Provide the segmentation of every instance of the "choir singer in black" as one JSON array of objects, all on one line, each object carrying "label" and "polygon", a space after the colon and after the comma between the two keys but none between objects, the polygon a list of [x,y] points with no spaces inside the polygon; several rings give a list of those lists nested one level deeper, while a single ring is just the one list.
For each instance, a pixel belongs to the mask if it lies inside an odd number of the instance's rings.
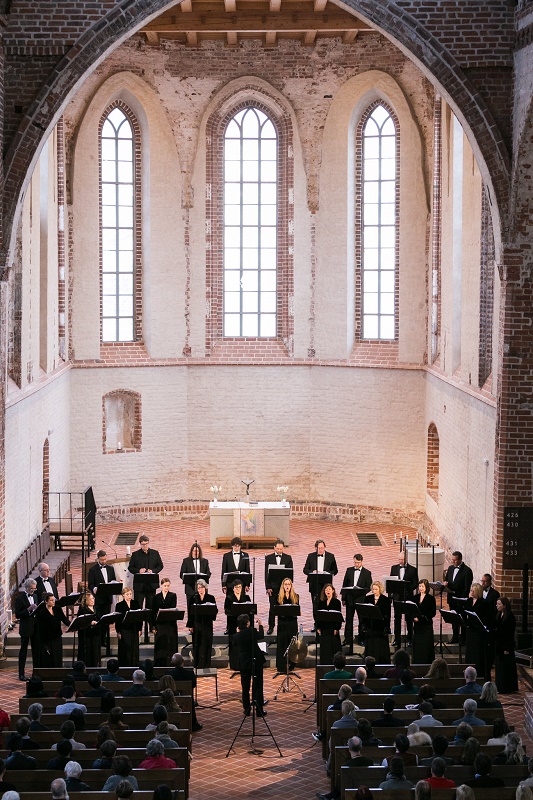
[{"label": "choir singer in black", "polygon": [[277,601],[277,596],[280,590],[282,581],[277,574],[278,570],[269,568],[279,566],[289,568],[293,567],[292,557],[288,554],[284,553],[284,542],[279,538],[274,545],[274,552],[265,557],[265,585],[270,604],[269,608],[268,625],[267,635],[271,635],[274,629],[275,623],[274,607]]},{"label": "choir singer in black", "polygon": [[216,608],[216,598],[207,592],[207,584],[205,580],[199,579],[196,585],[196,592],[189,598],[188,611],[187,627],[192,634],[194,663],[196,668],[202,669],[211,667],[212,646],[213,638],[213,617],[201,615],[199,611],[202,606],[209,604]]},{"label": "choir singer in black", "polygon": [[[149,537],[144,534],[139,538],[140,549],[134,552],[131,556],[128,569],[134,576],[138,574],[159,574],[163,569],[163,563],[158,551],[149,547]],[[153,600],[156,590],[156,586],[148,585],[145,588],[134,590],[134,600],[138,605],[142,609],[145,603],[147,608],[151,608]]]},{"label": "choir singer in black", "polygon": [[178,644],[177,625],[176,620],[165,622],[157,619],[158,611],[166,609],[177,609],[177,597],[176,593],[170,591],[170,587],[171,583],[169,578],[163,577],[160,583],[161,591],[153,597],[151,623],[155,632],[154,645],[154,666],[169,666],[171,657],[178,649]]},{"label": "choir singer in black", "polygon": [[[348,588],[356,587],[362,590],[369,591],[372,583],[372,572],[363,566],[363,555],[360,553],[356,553],[353,558],[354,566],[347,568],[343,582],[343,588]],[[353,627],[355,611],[355,605],[356,599],[353,593],[344,595],[342,601],[346,608],[345,637],[345,643],[349,649],[349,653],[353,655],[354,634]],[[358,629],[358,642],[361,646],[364,642],[364,630],[359,624]],[[359,598],[359,602],[363,602],[362,598]]]},{"label": "choir singer in black", "polygon": [[[180,577],[183,581],[185,574],[200,574],[205,575],[205,582],[209,582],[211,575],[208,559],[203,557],[201,546],[195,542],[191,547],[188,556],[183,559],[180,571]],[[196,592],[193,584],[185,583],[185,593],[188,601],[191,596]]]},{"label": "choir singer in black", "polygon": [[[416,568],[408,563],[405,549],[399,553],[398,563],[392,566],[390,572],[390,576],[397,577],[401,580],[408,583],[409,587],[402,587],[402,590],[397,593],[393,591],[393,600],[398,600],[402,601],[411,600],[418,587],[418,572]],[[396,612],[395,608],[394,617],[394,637],[393,646],[399,648],[402,646],[401,639],[402,614]],[[406,621],[408,645],[411,644],[413,637],[413,617],[407,616]]]}]

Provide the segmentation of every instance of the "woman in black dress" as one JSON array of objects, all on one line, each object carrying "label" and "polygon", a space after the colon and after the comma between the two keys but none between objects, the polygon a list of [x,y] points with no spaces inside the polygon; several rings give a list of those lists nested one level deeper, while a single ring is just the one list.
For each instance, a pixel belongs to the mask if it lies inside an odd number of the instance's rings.
[{"label": "woman in black dress", "polygon": [[80,605],[77,616],[90,615],[95,616],[89,627],[79,631],[78,636],[78,653],[77,658],[85,663],[85,665],[91,667],[100,666],[101,658],[101,634],[95,609],[95,598],[93,592],[87,591],[84,596]]},{"label": "woman in black dress", "polygon": [[207,616],[200,616],[196,611],[195,606],[200,606],[204,604],[214,605],[216,610],[216,602],[215,597],[207,592],[207,584],[205,580],[199,579],[196,585],[196,592],[189,598],[187,626],[192,634],[194,663],[196,668],[202,669],[211,667],[211,660],[213,636],[213,626],[214,618]]},{"label": "woman in black dress", "polygon": [[39,664],[43,667],[63,667],[62,650],[62,624],[69,625],[68,620],[65,616],[62,609],[57,605],[55,596],[51,593],[44,593],[42,598],[45,602],[45,606],[37,612],[38,616],[36,625],[38,640],[38,648],[40,652]]},{"label": "woman in black dress", "polygon": [[136,621],[124,622],[124,617],[129,610],[135,610],[140,608],[139,604],[133,598],[133,590],[129,587],[125,587],[122,591],[123,600],[116,605],[115,611],[121,614],[121,619],[118,619],[115,624],[118,640],[118,658],[120,666],[135,667],[139,662],[139,639],[142,627],[142,623]]},{"label": "woman in black dress", "polygon": [[[332,664],[334,654],[342,650],[340,635],[340,630],[343,620],[340,623],[336,622],[321,622],[317,627],[317,631],[319,639],[320,651],[319,664]],[[332,584],[328,583],[322,589],[319,600],[317,604],[317,612],[326,610],[342,612],[341,601],[337,598],[335,590]]]},{"label": "woman in black dress", "polygon": [[154,648],[154,666],[169,666],[173,654],[177,652],[178,648],[178,638],[177,621],[167,622],[157,621],[157,615],[160,610],[165,609],[177,609],[177,597],[176,593],[170,591],[170,578],[163,577],[160,582],[161,588],[161,592],[156,594],[153,600],[152,609],[151,625],[155,633]]},{"label": "woman in black dress", "polygon": [[[297,636],[298,632],[298,624],[297,617],[290,617],[278,616],[277,621],[276,664],[276,668],[279,673],[285,673],[287,668],[287,660],[285,653],[293,637]],[[277,605],[299,605],[299,596],[295,593],[291,579],[285,578],[282,583],[277,599]],[[295,664],[289,661],[289,670],[294,669]]]},{"label": "woman in black dress", "polygon": [[509,597],[503,596],[496,601],[497,614],[496,619],[496,643],[495,666],[495,681],[499,693],[512,693],[518,691],[517,673],[514,649],[515,645],[515,630],[516,624],[515,617],[511,609]]},{"label": "woman in black dress", "polygon": [[[229,642],[229,660],[230,668],[234,671],[239,671],[238,647],[233,646],[233,638],[237,631],[237,616],[243,612],[235,608],[232,612],[232,605],[236,603],[251,602],[250,597],[244,593],[244,588],[241,580],[237,580],[226,594],[224,605],[224,611],[227,616],[227,626]],[[254,622],[251,618],[251,626]]]},{"label": "woman in black dress", "polygon": [[[479,677],[485,676],[486,672],[487,651],[488,643],[488,632],[483,628],[473,627],[467,626],[465,659],[466,663],[474,665]],[[486,628],[492,628],[493,608],[490,603],[483,599],[483,591],[480,583],[472,583],[468,600],[465,606],[465,610],[475,612],[481,621],[482,625]]]},{"label": "woman in black dress", "polygon": [[383,584],[379,581],[373,581],[371,588],[372,594],[366,597],[365,603],[377,606],[381,613],[383,620],[371,620],[365,621],[365,626],[367,630],[365,649],[364,656],[373,656],[378,664],[382,663],[390,663],[390,649],[388,636],[390,628],[391,612],[391,601],[389,597],[384,594],[384,589]]},{"label": "woman in black dress", "polygon": [[429,584],[428,580],[424,578],[419,581],[419,593],[415,596],[414,601],[418,607],[418,612],[414,615],[413,642],[413,662],[417,664],[431,664],[435,657],[433,625],[433,620],[436,615],[436,603],[435,599],[429,592]]}]

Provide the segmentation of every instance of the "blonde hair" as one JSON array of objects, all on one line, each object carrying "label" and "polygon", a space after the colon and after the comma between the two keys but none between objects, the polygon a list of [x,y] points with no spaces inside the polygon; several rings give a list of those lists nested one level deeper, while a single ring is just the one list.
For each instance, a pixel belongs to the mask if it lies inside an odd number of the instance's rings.
[{"label": "blonde hair", "polygon": [[133,594],[133,590],[131,587],[125,586],[124,587],[122,590],[121,595],[123,596],[127,593],[129,592]]},{"label": "blonde hair", "polygon": [[293,583],[291,579],[287,578],[283,580],[280,588],[277,599],[279,605],[282,605],[285,596],[285,592],[283,586],[287,580],[290,582],[290,586],[289,597],[291,603],[295,605],[299,603],[299,596],[295,593]]},{"label": "blonde hair", "polygon": [[435,658],[430,667],[429,672],[423,677],[431,679],[449,679],[450,675],[447,663],[443,658]]},{"label": "blonde hair", "polygon": [[374,588],[372,587],[377,586],[379,588],[380,592],[380,594],[383,594],[384,592],[384,587],[381,581],[377,580],[376,580],[372,582],[371,588]]},{"label": "blonde hair", "polygon": [[471,588],[473,595],[476,599],[481,599],[483,595],[483,591],[481,585],[478,583],[472,583]]},{"label": "blonde hair", "polygon": [[473,789],[465,784],[461,784],[463,785],[458,786],[456,790],[456,800],[475,800],[475,794]]}]

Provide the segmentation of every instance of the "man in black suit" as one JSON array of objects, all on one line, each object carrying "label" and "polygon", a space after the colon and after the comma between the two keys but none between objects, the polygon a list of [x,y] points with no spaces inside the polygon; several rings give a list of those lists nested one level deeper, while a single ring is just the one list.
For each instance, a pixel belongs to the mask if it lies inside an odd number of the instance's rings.
[{"label": "man in black suit", "polygon": [[[371,571],[363,566],[363,557],[361,553],[356,553],[353,558],[354,566],[347,568],[343,582],[343,587],[356,587],[369,591],[372,583],[372,578]],[[343,595],[343,603],[346,607],[345,638],[345,643],[349,648],[349,653],[353,655],[353,648],[354,638],[353,625],[355,610],[355,602],[362,602],[362,597],[357,599],[352,595]],[[363,644],[363,630],[358,630],[358,640],[359,644]]]},{"label": "man in black suit", "polygon": [[[183,559],[180,571],[180,577],[183,581],[184,574],[199,573],[205,574],[207,584],[211,576],[208,559],[202,557],[202,551],[200,546],[196,543],[190,548],[189,556]],[[195,591],[195,586],[185,583],[185,592],[187,599],[193,595]]]},{"label": "man in black suit", "polygon": [[313,592],[312,584],[309,579],[309,575],[314,573],[329,572],[333,578],[338,572],[335,556],[331,553],[327,552],[324,540],[317,540],[315,543],[315,552],[309,553],[306,560],[303,571],[307,578],[307,582],[309,585],[309,590],[312,596],[313,606],[313,613],[315,614],[319,593]]},{"label": "man in black suit", "polygon": [[[444,584],[450,591],[448,595],[449,608],[456,611],[458,604],[454,603],[454,597],[467,598],[473,581],[473,575],[472,571],[462,560],[462,554],[459,550],[452,553],[452,565],[448,567]],[[460,620],[453,623],[452,628],[453,634],[450,643],[458,643],[460,632]],[[462,636],[466,636],[465,632]]]},{"label": "man in black suit", "polygon": [[[221,577],[222,589],[225,594],[227,588],[226,585],[224,575],[228,573],[237,571],[244,572],[250,572],[250,562],[248,554],[242,551],[242,540],[238,537],[234,537],[231,541],[232,550],[224,554],[222,562]],[[249,590],[249,586],[245,586],[245,591]]]},{"label": "man in black suit", "polygon": [[274,606],[276,605],[281,584],[281,580],[277,575],[277,570],[271,570],[270,566],[280,566],[288,568],[293,568],[293,564],[292,557],[288,554],[284,553],[284,542],[279,538],[274,545],[274,552],[265,557],[265,585],[270,604],[269,608],[268,625],[267,635],[272,635],[275,624]]},{"label": "man in black suit", "polygon": [[[186,681],[191,683],[191,689],[189,693],[192,697],[195,688],[197,679],[193,670],[183,666],[184,662],[183,656],[179,653],[174,653],[171,659],[171,669],[167,670],[167,674],[171,675],[175,681]],[[192,730],[197,731],[201,730],[203,726],[197,720],[194,703],[192,709]]]},{"label": "man in black suit", "polygon": [[111,608],[111,597],[103,594],[99,595],[98,590],[99,585],[106,584],[116,580],[116,574],[113,566],[107,565],[107,553],[103,550],[99,550],[97,554],[97,561],[90,569],[88,575],[88,587],[95,596],[95,610],[98,617],[110,612]]},{"label": "man in black suit", "polygon": [[52,593],[58,600],[59,598],[58,588],[54,579],[50,577],[50,569],[49,565],[43,562],[38,565],[39,576],[36,579],[36,594],[37,602],[40,603],[44,593]]},{"label": "man in black suit", "polygon": [[496,647],[495,632],[496,602],[500,598],[500,594],[492,585],[492,578],[490,574],[486,573],[481,577],[481,582],[483,597],[491,606],[492,612],[486,644],[486,669],[489,676],[495,659],[495,647]]},{"label": "man in black suit", "polygon": [[[390,575],[410,584],[408,588],[403,587],[398,593],[393,593],[393,599],[403,601],[412,599],[418,588],[418,584],[419,578],[417,569],[408,563],[405,549],[400,552],[397,564],[391,566]],[[402,614],[397,614],[395,609],[394,618],[394,637],[393,646],[401,648],[401,638]],[[411,644],[413,633],[413,616],[406,617],[408,644]]]},{"label": "man in black suit", "polygon": [[238,631],[233,637],[233,644],[238,647],[240,675],[241,679],[243,711],[247,717],[251,712],[250,691],[250,685],[253,677],[252,697],[256,710],[257,716],[263,716],[267,713],[264,710],[263,679],[263,670],[266,659],[257,641],[264,638],[264,630],[261,621],[256,617],[257,628],[251,627],[250,618],[247,614],[241,614],[237,619]]},{"label": "man in black suit", "polygon": [[[149,547],[149,537],[144,534],[139,538],[140,549],[134,552],[131,556],[128,568],[129,572],[134,575],[141,574],[159,574],[163,569],[163,563],[158,551]],[[146,608],[151,608],[153,599],[155,595],[158,583],[157,581],[152,584],[148,584],[140,590],[138,589],[134,591],[134,600],[139,603],[139,607],[142,609],[146,600]]]},{"label": "man in black suit", "polygon": [[486,573],[482,577],[480,582],[482,587],[483,594],[483,598],[490,603],[494,610],[494,614],[496,614],[496,602],[500,597],[500,593],[493,587],[492,583],[492,579],[491,575]]},{"label": "man in black suit", "polygon": [[14,607],[15,615],[19,621],[20,647],[18,660],[19,672],[19,680],[25,681],[25,665],[27,656],[28,644],[31,644],[33,668],[39,666],[37,662],[37,655],[35,619],[33,615],[37,606],[36,600],[34,596],[36,589],[36,580],[29,578],[24,582],[24,590],[19,593],[16,598]]}]

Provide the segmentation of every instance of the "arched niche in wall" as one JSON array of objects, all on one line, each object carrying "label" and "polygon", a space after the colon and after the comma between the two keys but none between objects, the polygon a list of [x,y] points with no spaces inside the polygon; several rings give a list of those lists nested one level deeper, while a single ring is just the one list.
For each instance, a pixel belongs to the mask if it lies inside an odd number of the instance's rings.
[{"label": "arched niche in wall", "polygon": [[133,390],[119,389],[110,392],[102,397],[103,428],[102,432],[103,452],[107,454],[140,451],[142,447],[142,418],[141,395]]}]

